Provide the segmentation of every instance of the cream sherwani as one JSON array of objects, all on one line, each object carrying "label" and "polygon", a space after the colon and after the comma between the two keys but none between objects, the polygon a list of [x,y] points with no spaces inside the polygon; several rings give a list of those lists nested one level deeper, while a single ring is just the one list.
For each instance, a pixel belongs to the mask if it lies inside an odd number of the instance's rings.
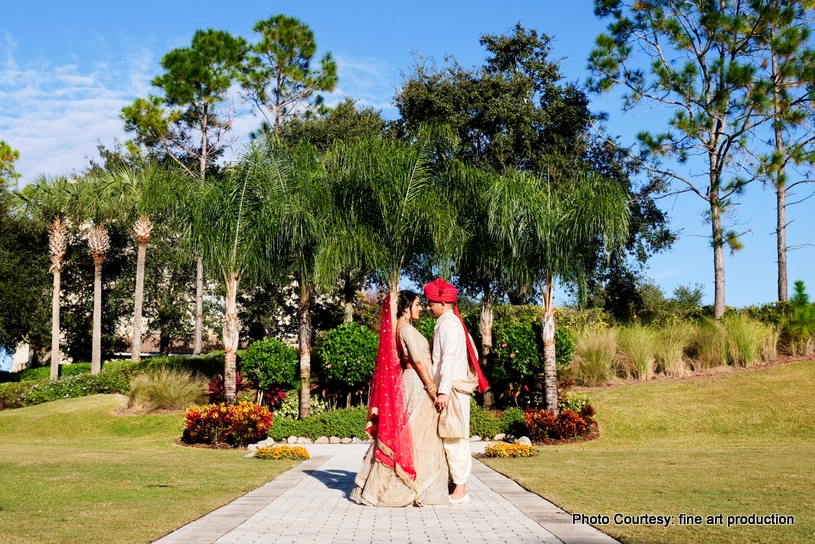
[{"label": "cream sherwani", "polygon": [[[438,394],[456,395],[460,403],[467,429],[469,429],[470,409],[470,395],[452,392],[453,382],[471,379],[468,360],[464,328],[453,310],[449,310],[437,319],[432,340],[432,371],[438,387]],[[472,460],[468,439],[444,438],[443,441],[452,480],[456,485],[466,483],[471,470]]]}]

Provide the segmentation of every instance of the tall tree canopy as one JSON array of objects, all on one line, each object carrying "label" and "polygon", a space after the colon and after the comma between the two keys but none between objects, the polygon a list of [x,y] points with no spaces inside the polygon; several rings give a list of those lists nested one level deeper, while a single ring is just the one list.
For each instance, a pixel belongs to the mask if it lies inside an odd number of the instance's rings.
[{"label": "tall tree canopy", "polygon": [[[755,116],[762,108],[762,93],[756,93],[757,69],[752,58],[754,29],[757,22],[747,0],[692,1],[660,0],[595,0],[595,14],[610,19],[607,33],[599,35],[589,60],[592,77],[587,84],[595,92],[606,92],[619,85],[627,90],[622,102],[625,111],[649,103],[664,104],[672,111],[668,129],[662,132],[641,131],[637,136],[641,146],[639,163],[647,169],[684,184],[683,192],[692,192],[706,202],[714,256],[714,317],[720,320],[725,310],[724,248],[727,244],[734,252],[742,247],[736,230],[727,230],[725,220],[737,196],[753,177],[740,168],[739,156],[743,151],[749,131],[763,121]],[[660,162],[664,159],[676,160],[681,166],[693,157],[699,157],[707,171],[701,183],[689,174]]]},{"label": "tall tree canopy", "polygon": [[[135,132],[137,141],[152,150],[162,150],[193,178],[200,182],[205,179],[208,170],[218,170],[215,161],[232,141],[228,137],[235,115],[235,109],[230,99],[229,90],[237,80],[247,48],[245,40],[233,37],[227,32],[210,29],[195,31],[191,46],[170,51],[162,59],[161,64],[165,72],[152,80],[152,85],[163,91],[163,96],[151,95],[146,98],[139,98],[122,110],[122,117],[125,122],[125,130]],[[200,257],[197,261],[194,354],[200,354],[202,346],[203,322],[203,266]]]},{"label": "tall tree canopy", "polygon": [[320,60],[319,69],[312,67],[312,61],[317,49],[314,33],[307,24],[295,18],[280,14],[257,22],[253,30],[260,34],[260,40],[251,47],[241,81],[245,94],[265,119],[264,128],[278,130],[284,122],[304,113],[316,111],[323,103],[322,97],[316,93],[333,90],[337,82],[337,66],[330,53],[326,53]]}]

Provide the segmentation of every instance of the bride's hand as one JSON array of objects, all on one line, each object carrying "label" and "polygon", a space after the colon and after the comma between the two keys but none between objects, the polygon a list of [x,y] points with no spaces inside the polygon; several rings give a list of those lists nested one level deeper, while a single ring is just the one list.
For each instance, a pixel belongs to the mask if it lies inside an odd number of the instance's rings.
[{"label": "bride's hand", "polygon": [[438,411],[443,411],[447,407],[449,399],[447,394],[438,394],[434,403],[434,405]]}]

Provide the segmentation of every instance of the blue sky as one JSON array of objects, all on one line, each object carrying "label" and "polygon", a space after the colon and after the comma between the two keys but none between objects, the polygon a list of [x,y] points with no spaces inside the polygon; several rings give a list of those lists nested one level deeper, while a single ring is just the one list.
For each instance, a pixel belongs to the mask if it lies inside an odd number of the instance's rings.
[{"label": "blue sky", "polygon": [[[229,7],[224,2],[196,1],[119,3],[96,1],[48,2],[33,0],[4,7],[4,17],[0,23],[0,137],[22,153],[18,167],[24,183],[39,173],[55,175],[81,169],[96,152],[97,140],[107,145],[126,138],[118,115],[123,106],[151,91],[149,80],[161,70],[157,62],[169,49],[188,45],[196,28],[217,28],[254,39],[251,28],[256,21],[281,12],[301,19],[313,28],[321,52],[331,51],[338,62],[340,82],[329,103],[348,95],[381,108],[387,117],[396,117],[391,101],[403,73],[410,70],[415,52],[442,62],[446,53],[454,56],[465,66],[480,64],[486,55],[478,40],[483,33],[502,34],[518,22],[554,37],[553,56],[562,59],[562,71],[569,81],[586,81],[586,59],[596,35],[606,26],[593,15],[592,1],[576,0],[567,4],[550,0],[490,2],[470,1],[390,3],[365,1],[284,3],[243,1]],[[776,300],[774,193],[757,185],[750,186],[736,208],[739,231],[752,230],[744,238],[745,250],[725,257],[727,304],[742,306]],[[713,302],[713,267],[708,225],[703,223],[704,202],[698,197],[686,194],[661,201],[681,235],[672,252],[654,257],[647,272],[669,295],[677,285],[703,284],[708,304]],[[663,124],[668,112],[655,108],[634,114],[621,112],[619,95],[592,96],[592,109],[609,113],[608,131],[630,145],[636,132]],[[790,209],[789,245],[815,243],[815,198]],[[789,283],[800,278],[815,287],[815,248],[802,248],[789,254]],[[257,126],[259,119],[244,115],[236,124],[237,133],[244,135]],[[699,174],[699,167],[688,167],[686,173]]]}]

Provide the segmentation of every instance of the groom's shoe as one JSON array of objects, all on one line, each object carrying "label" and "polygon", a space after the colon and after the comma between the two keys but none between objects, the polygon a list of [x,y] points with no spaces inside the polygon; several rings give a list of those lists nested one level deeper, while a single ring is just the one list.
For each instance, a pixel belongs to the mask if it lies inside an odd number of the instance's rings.
[{"label": "groom's shoe", "polygon": [[457,504],[462,504],[471,503],[470,499],[469,494],[464,495],[458,499],[450,499],[450,503],[454,505]]}]

